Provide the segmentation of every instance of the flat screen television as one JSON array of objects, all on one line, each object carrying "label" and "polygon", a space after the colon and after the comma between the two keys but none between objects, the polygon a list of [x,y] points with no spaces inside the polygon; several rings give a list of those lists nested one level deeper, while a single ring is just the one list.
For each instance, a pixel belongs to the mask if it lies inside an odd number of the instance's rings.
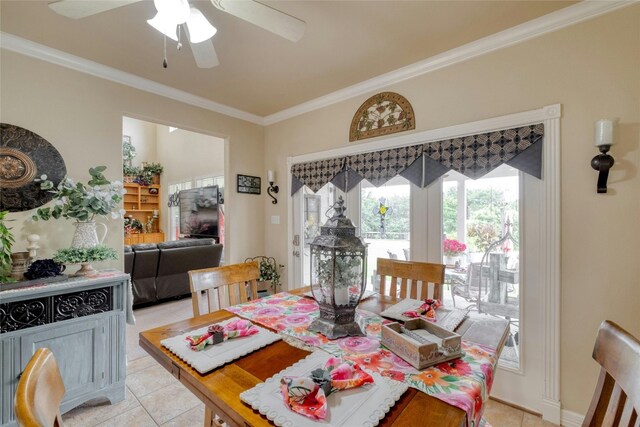
[{"label": "flat screen television", "polygon": [[192,237],[219,237],[219,190],[218,186],[204,187],[180,191],[179,196],[180,218],[180,233]]}]

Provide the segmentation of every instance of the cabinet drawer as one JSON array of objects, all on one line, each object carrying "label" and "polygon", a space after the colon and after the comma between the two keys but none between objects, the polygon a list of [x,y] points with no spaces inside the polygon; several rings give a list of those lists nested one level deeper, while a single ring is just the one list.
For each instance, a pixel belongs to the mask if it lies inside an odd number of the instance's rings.
[{"label": "cabinet drawer", "polygon": [[113,286],[99,288],[21,301],[0,304],[0,333],[6,333],[75,318],[114,310],[114,290]]}]

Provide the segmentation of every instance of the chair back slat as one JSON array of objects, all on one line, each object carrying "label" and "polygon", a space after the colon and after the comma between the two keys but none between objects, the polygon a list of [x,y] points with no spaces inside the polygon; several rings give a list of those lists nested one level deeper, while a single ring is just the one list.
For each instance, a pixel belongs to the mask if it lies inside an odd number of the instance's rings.
[{"label": "chair back slat", "polygon": [[618,384],[614,384],[612,393],[611,393],[605,414],[603,424],[603,426],[618,426],[621,416],[626,396],[621,388]]},{"label": "chair back slat", "polygon": [[620,419],[619,425],[629,426],[633,426],[637,419],[637,414],[634,409],[631,401],[626,399]]},{"label": "chair back slat", "polygon": [[612,321],[603,321],[599,329],[592,357],[602,366],[595,392],[583,423],[583,427],[619,427],[636,427],[640,422],[640,341],[621,328]]},{"label": "chair back slat", "polygon": [[397,282],[397,277],[391,277],[390,294],[391,295],[397,296],[398,295]]},{"label": "chair back slat", "polygon": [[[201,307],[205,305],[208,312],[245,302],[251,299],[257,299],[257,286],[256,282],[260,275],[257,261],[246,263],[189,271],[189,275],[191,287],[194,316],[201,315]],[[247,285],[250,289],[247,295]]]},{"label": "chair back slat", "polygon": [[380,276],[379,285],[379,291],[381,295],[386,295],[386,277],[387,276],[384,275]]},{"label": "chair back slat", "polygon": [[60,405],[65,392],[64,384],[53,353],[47,348],[39,348],[30,360],[21,375],[15,395],[15,412],[18,425],[22,427],[41,427],[62,426],[60,411]]},{"label": "chair back slat", "polygon": [[[405,298],[409,297],[417,300],[419,294],[421,299],[427,299],[429,284],[433,284],[432,298],[441,298],[441,288],[444,281],[444,276],[445,266],[441,264],[426,263],[422,262],[394,260],[381,258],[377,258],[377,272],[380,276],[380,294],[386,294],[386,278],[388,275],[391,279],[391,285],[389,291],[389,295]],[[400,290],[399,295],[397,287],[398,281],[400,279]],[[420,290],[418,294],[418,287]]]}]

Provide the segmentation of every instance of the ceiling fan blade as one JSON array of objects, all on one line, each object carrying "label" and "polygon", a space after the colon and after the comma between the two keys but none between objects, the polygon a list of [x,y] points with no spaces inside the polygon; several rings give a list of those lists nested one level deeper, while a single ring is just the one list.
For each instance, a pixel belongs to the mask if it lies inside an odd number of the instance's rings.
[{"label": "ceiling fan blade", "polygon": [[48,6],[57,13],[64,16],[75,19],[79,19],[113,9],[141,1],[142,0],[59,0],[48,4]]},{"label": "ceiling fan blade", "polygon": [[214,48],[213,41],[210,39],[200,43],[190,43],[191,49],[196,63],[199,68],[211,68],[215,67],[219,65],[219,61],[216,52]]},{"label": "ceiling fan blade", "polygon": [[306,23],[296,18],[253,0],[211,0],[212,4],[217,8],[232,15],[251,23],[291,41],[296,42],[302,38],[306,29]]}]

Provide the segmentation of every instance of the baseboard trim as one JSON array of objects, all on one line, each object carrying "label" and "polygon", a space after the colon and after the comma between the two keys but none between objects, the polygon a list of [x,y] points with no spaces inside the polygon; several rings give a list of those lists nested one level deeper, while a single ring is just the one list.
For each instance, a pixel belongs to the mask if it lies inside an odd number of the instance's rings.
[{"label": "baseboard trim", "polygon": [[561,425],[565,427],[581,427],[584,420],[584,415],[579,414],[571,411],[565,410],[561,410]]},{"label": "baseboard trim", "polygon": [[542,416],[545,421],[551,422],[555,424],[561,424],[561,406],[559,401],[551,400],[543,397],[541,411],[542,409]]}]

